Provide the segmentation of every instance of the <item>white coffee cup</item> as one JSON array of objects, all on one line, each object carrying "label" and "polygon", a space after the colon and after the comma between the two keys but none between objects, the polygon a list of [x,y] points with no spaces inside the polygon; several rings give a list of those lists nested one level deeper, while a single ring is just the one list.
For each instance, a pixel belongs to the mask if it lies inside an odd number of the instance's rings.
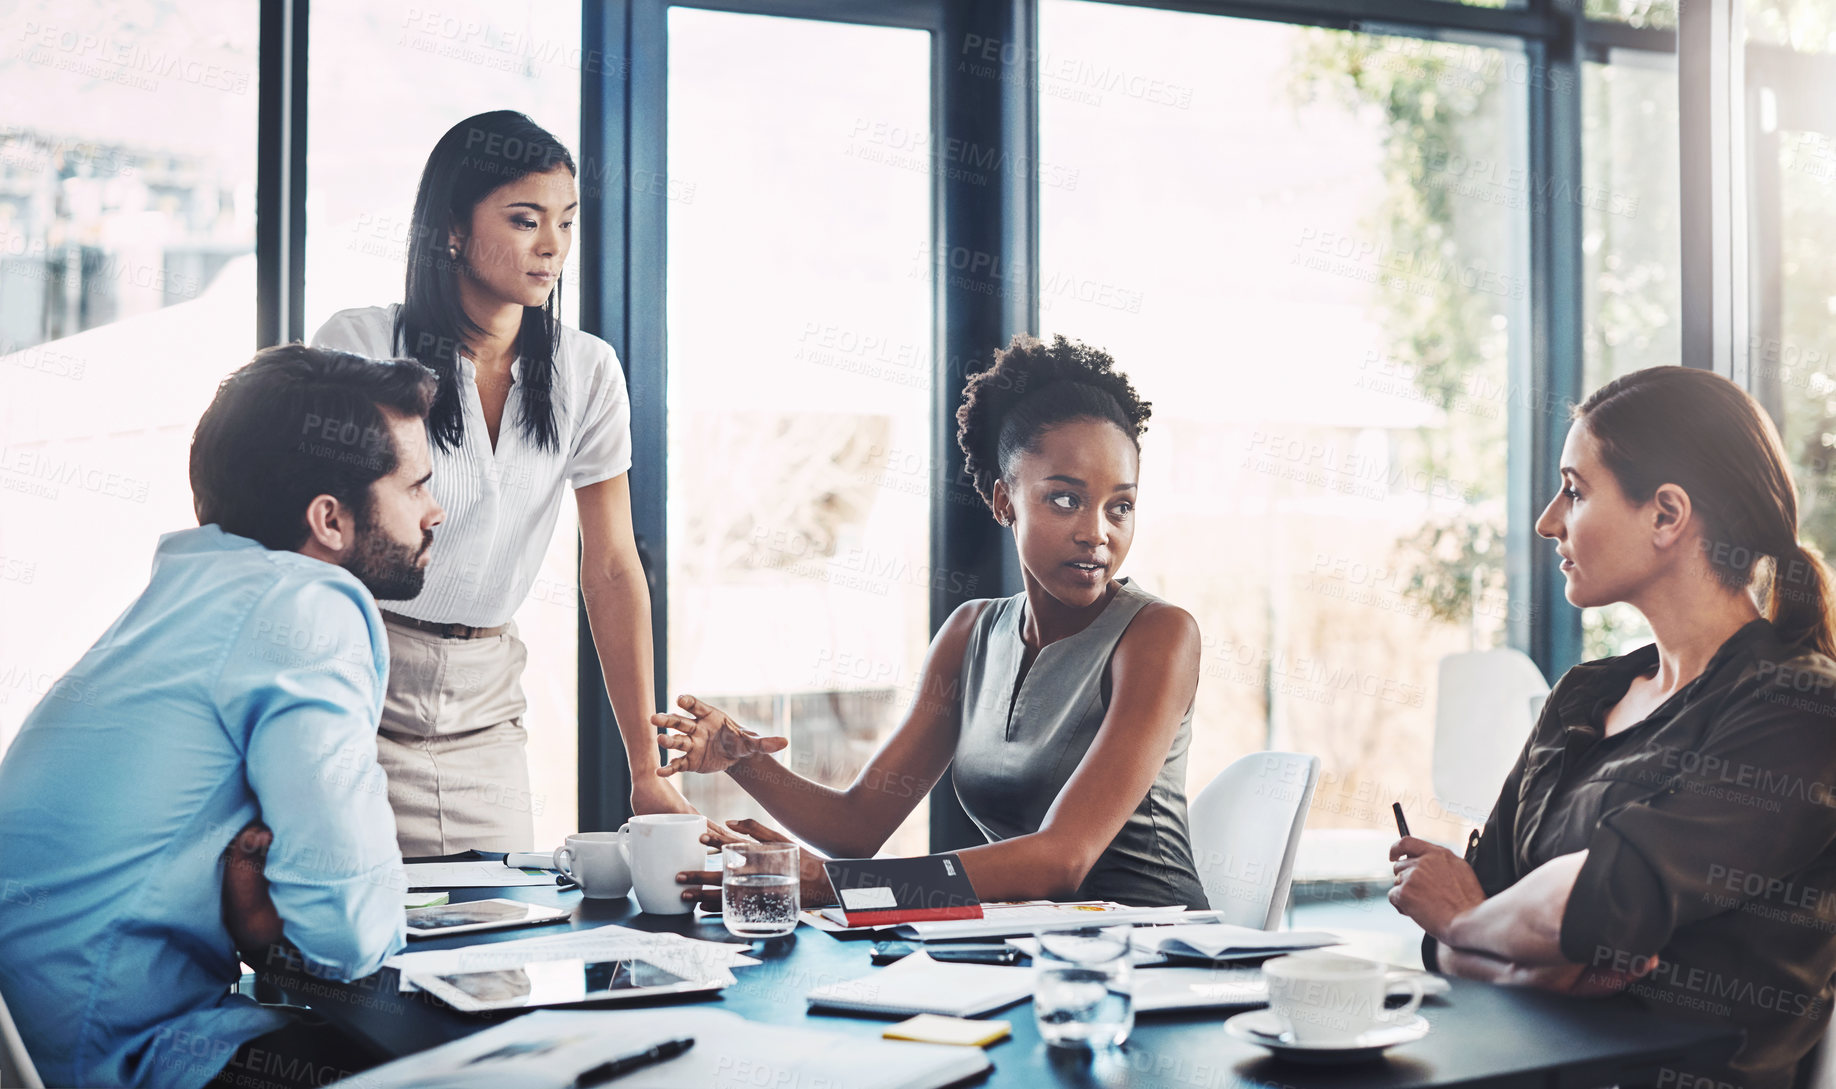
[{"label": "white coffee cup", "polygon": [[694,902],[682,899],[682,893],[690,888],[676,882],[677,873],[709,869],[708,848],[699,840],[706,830],[706,819],[698,814],[650,814],[633,817],[619,831],[625,838],[623,845],[630,868],[632,887],[641,911],[656,914],[683,914],[693,911]]},{"label": "white coffee cup", "polygon": [[555,868],[577,883],[586,897],[598,899],[621,898],[630,894],[632,884],[631,871],[623,848],[625,832],[590,832],[570,834],[564,839],[564,845],[554,852],[553,862]]},{"label": "white coffee cup", "polygon": [[[1322,1046],[1351,1046],[1364,1032],[1411,1021],[1424,998],[1421,983],[1416,974],[1389,969],[1381,964],[1332,952],[1311,951],[1271,959],[1262,965],[1268,986],[1270,1010],[1298,1044]],[[1385,1009],[1384,1001],[1392,983],[1404,982],[1412,993],[1408,1002],[1400,1009]]]}]

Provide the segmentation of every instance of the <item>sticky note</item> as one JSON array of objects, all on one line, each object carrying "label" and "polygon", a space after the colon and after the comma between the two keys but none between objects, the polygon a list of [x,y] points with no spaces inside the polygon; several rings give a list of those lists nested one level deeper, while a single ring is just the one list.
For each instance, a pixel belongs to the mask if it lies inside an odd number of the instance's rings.
[{"label": "sticky note", "polygon": [[903,1040],[961,1046],[986,1046],[1005,1038],[1010,1034],[1011,1026],[1008,1021],[967,1019],[927,1014],[921,1014],[887,1028],[882,1034],[884,1039]]}]

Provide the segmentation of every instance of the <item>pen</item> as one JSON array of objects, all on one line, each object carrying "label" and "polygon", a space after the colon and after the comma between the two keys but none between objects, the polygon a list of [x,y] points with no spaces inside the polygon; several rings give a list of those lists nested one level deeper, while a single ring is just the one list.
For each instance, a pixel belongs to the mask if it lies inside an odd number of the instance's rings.
[{"label": "pen", "polygon": [[1406,838],[1411,836],[1400,802],[1393,802],[1393,810],[1398,830],[1401,836]]},{"label": "pen", "polygon": [[668,1060],[681,1054],[693,1046],[696,1041],[691,1037],[683,1037],[662,1042],[644,1051],[606,1062],[582,1072],[573,1082],[570,1089],[585,1089],[610,1081],[641,1068]]}]

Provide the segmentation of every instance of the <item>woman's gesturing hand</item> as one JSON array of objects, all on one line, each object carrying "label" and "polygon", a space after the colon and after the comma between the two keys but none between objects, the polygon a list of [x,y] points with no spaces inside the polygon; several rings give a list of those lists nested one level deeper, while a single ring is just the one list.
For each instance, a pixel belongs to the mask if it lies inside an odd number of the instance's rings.
[{"label": "woman's gesturing hand", "polygon": [[[727,821],[725,828],[710,820],[700,842],[716,850],[730,843],[795,843],[788,836],[755,820],[736,819]],[[833,904],[837,897],[822,865],[828,859],[808,847],[799,847],[800,906],[805,909]],[[681,872],[676,879],[684,888],[682,899],[696,901],[706,910],[720,910],[722,871],[714,870]]]},{"label": "woman's gesturing hand", "polygon": [[1486,897],[1472,868],[1458,855],[1446,848],[1415,837],[1404,837],[1391,846],[1390,853],[1396,878],[1387,898],[1397,910],[1421,925],[1424,931],[1438,939],[1446,939],[1448,925],[1458,916],[1485,901]]},{"label": "woman's gesturing hand", "polygon": [[660,767],[657,775],[666,777],[683,772],[718,773],[751,756],[780,751],[788,745],[788,738],[763,736],[740,726],[723,712],[685,693],[677,698],[683,714],[656,714],[651,717],[652,724],[673,732],[659,736],[659,744],[664,748],[682,752],[683,756]]}]

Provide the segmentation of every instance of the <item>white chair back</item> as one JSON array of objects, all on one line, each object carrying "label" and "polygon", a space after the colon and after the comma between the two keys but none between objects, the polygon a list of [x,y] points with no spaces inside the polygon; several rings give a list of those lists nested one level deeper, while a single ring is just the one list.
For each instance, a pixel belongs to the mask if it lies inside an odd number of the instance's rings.
[{"label": "white chair back", "polygon": [[4,997],[0,995],[0,1089],[44,1089],[44,1085],[7,1008]]},{"label": "white chair back", "polygon": [[1276,929],[1287,905],[1295,856],[1320,769],[1320,759],[1311,755],[1279,752],[1258,752],[1241,758],[1222,770],[1189,804],[1189,828],[1196,869],[1211,908],[1219,912],[1221,921],[1266,930]]},{"label": "white chair back", "polygon": [[1491,650],[1448,655],[1439,662],[1432,775],[1435,792],[1442,808],[1472,824],[1483,824],[1551,689],[1531,658],[1510,647]]}]

